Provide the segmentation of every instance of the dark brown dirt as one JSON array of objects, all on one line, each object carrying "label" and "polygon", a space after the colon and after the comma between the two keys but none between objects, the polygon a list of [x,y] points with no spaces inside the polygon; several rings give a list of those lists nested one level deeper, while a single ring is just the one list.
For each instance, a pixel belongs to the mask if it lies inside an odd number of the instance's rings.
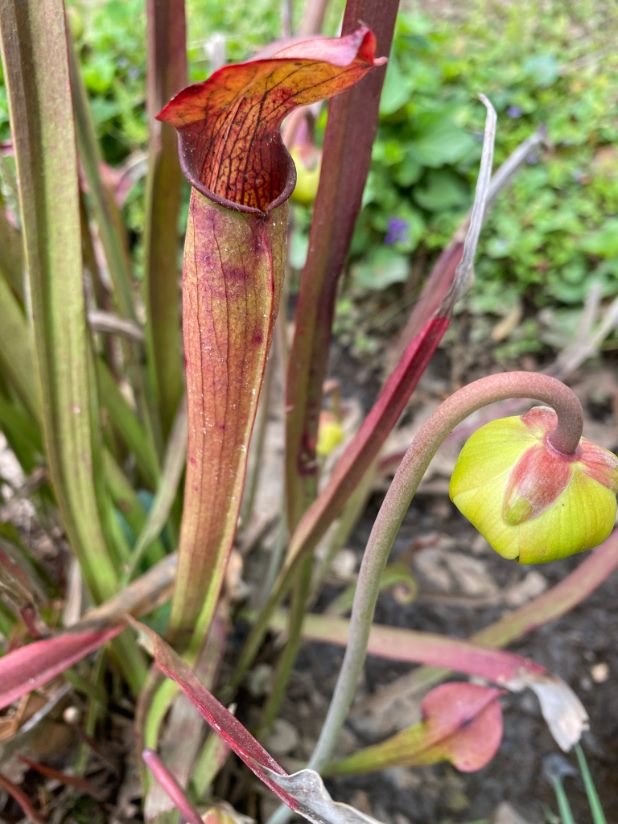
[{"label": "dark brown dirt", "polygon": [[[402,824],[435,824],[489,820],[501,802],[509,802],[529,824],[543,824],[546,809],[556,810],[554,793],[543,773],[544,759],[559,751],[546,726],[533,694],[506,695],[502,702],[504,714],[504,738],[498,754],[486,768],[477,773],[463,775],[447,764],[428,768],[401,768],[328,783],[334,798],[356,804],[368,803],[368,811],[383,822]],[[618,798],[616,778],[618,759],[618,695],[614,681],[618,666],[618,651],[616,647],[618,575],[613,576],[578,608],[509,647],[562,677],[581,698],[590,716],[590,732],[584,736],[584,749],[609,822],[618,822]],[[404,606],[386,592],[380,599],[375,620],[381,623],[464,637],[501,617],[505,603],[489,606],[456,590],[456,584],[441,592],[420,572],[416,572],[420,589],[417,601]],[[300,701],[322,710],[333,687],[342,654],[340,650],[314,643],[306,644],[285,716],[292,722]],[[580,559],[569,559],[539,569],[514,566],[487,551],[474,557],[500,592],[513,591],[531,572],[544,578],[548,587],[558,582],[576,566]],[[341,741],[345,751],[375,743],[393,733],[392,718],[385,706],[383,720],[374,717],[368,721],[357,711],[353,716]],[[412,669],[408,666],[370,657],[359,703]],[[431,499],[421,498],[404,525],[395,556],[405,553],[414,535],[436,526]],[[456,536],[457,546],[436,551],[432,561],[439,570],[448,552],[464,550],[477,539],[473,531],[456,516],[440,522],[440,528]],[[591,820],[580,776],[566,780],[575,820],[582,823]],[[361,545],[368,531],[369,521],[360,526],[355,538]],[[305,731],[320,723],[321,713],[304,722]],[[410,719],[399,713],[400,729],[415,720],[410,706]],[[575,767],[573,754],[565,757]]]}]

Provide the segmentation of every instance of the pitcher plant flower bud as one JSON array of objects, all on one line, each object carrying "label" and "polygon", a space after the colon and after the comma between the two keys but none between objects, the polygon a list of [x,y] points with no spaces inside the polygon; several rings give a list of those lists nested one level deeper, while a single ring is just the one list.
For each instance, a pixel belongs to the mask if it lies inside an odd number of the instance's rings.
[{"label": "pitcher plant flower bud", "polygon": [[607,538],[615,524],[618,487],[618,456],[582,437],[573,455],[562,453],[551,444],[550,437],[557,425],[557,414],[549,407],[535,407],[526,414],[497,420],[483,426],[468,439],[459,456],[451,479],[449,494],[454,504],[501,556],[527,564],[543,563],[565,557],[596,546]]}]

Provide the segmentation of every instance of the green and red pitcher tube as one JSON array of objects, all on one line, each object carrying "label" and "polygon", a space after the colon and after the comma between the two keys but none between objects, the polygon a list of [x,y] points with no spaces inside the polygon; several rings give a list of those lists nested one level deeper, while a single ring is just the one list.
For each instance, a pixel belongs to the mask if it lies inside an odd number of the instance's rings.
[{"label": "green and red pitcher tube", "polygon": [[282,120],[295,106],[308,104],[344,91],[385,60],[375,58],[375,37],[364,27],[343,38],[312,38],[283,47],[271,46],[250,62],[222,68],[203,83],[193,85],[180,92],[158,115],[179,130],[181,167],[192,186],[183,265],[183,330],[187,385],[189,441],[183,517],[180,536],[178,577],[172,605],[170,633],[178,647],[201,642],[214,614],[236,528],[247,463],[247,453],[279,303],[286,256],[287,202],[294,188],[297,173],[279,132]]}]

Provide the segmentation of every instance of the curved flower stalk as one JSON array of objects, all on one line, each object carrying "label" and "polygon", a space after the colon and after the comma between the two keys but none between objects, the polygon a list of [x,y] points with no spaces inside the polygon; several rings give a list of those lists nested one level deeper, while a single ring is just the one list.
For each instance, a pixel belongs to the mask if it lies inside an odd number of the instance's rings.
[{"label": "curved flower stalk", "polygon": [[[579,401],[572,391],[559,381],[541,374],[520,372],[493,375],[476,381],[460,389],[442,403],[420,429],[402,460],[376,519],[362,560],[350,624],[350,636],[336,687],[322,732],[308,766],[318,770],[328,762],[338,735],[352,702],[365,657],[379,589],[380,576],[406,513],[434,454],[453,428],[478,409],[493,402],[516,397],[534,398],[552,406],[556,414],[556,426],[547,436],[552,448],[566,455],[575,455],[579,447],[583,424],[583,414]],[[272,820],[282,820],[282,815]]]},{"label": "curved flower stalk", "polygon": [[192,186],[183,269],[183,327],[187,383],[189,439],[184,509],[179,549],[178,578],[172,605],[171,633],[182,646],[191,634],[198,642],[212,619],[236,526],[247,459],[247,451],[278,306],[285,259],[286,203],[296,183],[295,168],[278,131],[283,118],[296,106],[332,96],[348,88],[385,60],[375,58],[375,37],[362,26],[355,33],[338,39],[313,38],[276,50],[276,46],[262,52],[257,60],[220,69],[208,81],[183,89],[158,115],[179,130],[181,167]]}]

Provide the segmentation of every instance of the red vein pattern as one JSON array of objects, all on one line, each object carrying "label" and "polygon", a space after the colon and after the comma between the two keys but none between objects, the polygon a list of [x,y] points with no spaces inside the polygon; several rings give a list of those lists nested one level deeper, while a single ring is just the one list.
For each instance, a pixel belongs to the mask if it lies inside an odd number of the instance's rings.
[{"label": "red vein pattern", "polygon": [[282,121],[293,108],[333,96],[352,86],[374,67],[385,61],[375,59],[375,36],[365,27],[343,38],[313,38],[295,43],[254,61],[225,67],[212,75],[207,81],[189,86],[178,94],[159,114],[160,119],[173,125],[179,130],[181,159],[185,173],[193,185],[206,196],[232,207],[266,213],[289,196],[295,184],[295,173],[292,161],[282,142],[279,130]]},{"label": "red vein pattern", "polygon": [[179,632],[190,632],[199,612],[206,612],[205,624],[214,610],[236,526],[246,468],[247,453],[279,299],[284,263],[284,247],[287,222],[285,206],[263,220],[215,206],[195,190],[192,194],[185,245],[183,283],[184,339],[189,439],[185,488],[185,505],[180,535],[177,593],[172,610],[172,625]]},{"label": "red vein pattern", "polygon": [[158,116],[178,129],[181,165],[193,187],[186,235],[183,275],[183,329],[187,384],[189,439],[184,508],[179,547],[178,578],[172,606],[171,633],[177,646],[202,638],[213,616],[234,536],[245,475],[248,448],[279,301],[285,261],[286,203],[295,183],[295,168],[278,132],[282,119],[296,106],[332,96],[347,89],[384,60],[375,60],[375,36],[364,26],[340,39],[312,38],[264,51],[258,60],[221,69],[208,80],[181,91]]}]

